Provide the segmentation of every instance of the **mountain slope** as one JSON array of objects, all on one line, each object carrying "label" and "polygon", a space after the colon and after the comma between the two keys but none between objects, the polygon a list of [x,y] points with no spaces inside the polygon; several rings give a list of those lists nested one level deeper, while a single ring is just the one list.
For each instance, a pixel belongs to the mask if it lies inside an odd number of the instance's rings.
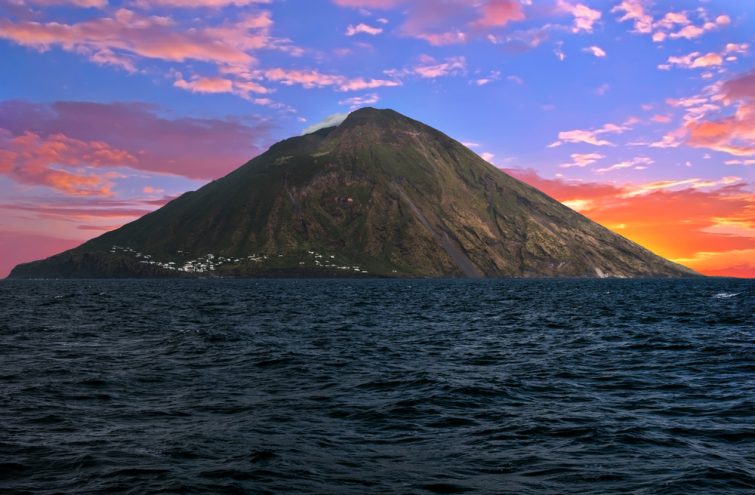
[{"label": "mountain slope", "polygon": [[366,108],[353,112],[341,125],[279,142],[264,153],[228,175],[181,197],[140,219],[49,259],[16,266],[10,277],[144,277],[214,275],[221,276],[437,276],[494,277],[572,276],[587,277],[692,276],[695,272],[664,259],[580,215],[537,190],[501,172],[455,140],[430,127],[389,110]]}]

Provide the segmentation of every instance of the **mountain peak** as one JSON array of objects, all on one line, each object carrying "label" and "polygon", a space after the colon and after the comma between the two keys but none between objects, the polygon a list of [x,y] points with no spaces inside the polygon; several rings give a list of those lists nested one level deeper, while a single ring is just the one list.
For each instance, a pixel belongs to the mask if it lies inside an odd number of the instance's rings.
[{"label": "mountain peak", "polygon": [[380,109],[372,107],[362,107],[350,113],[341,125],[357,125],[367,123],[386,126],[390,126],[395,125],[400,122],[411,122],[412,120],[397,111],[390,109]]},{"label": "mountain peak", "polygon": [[364,276],[405,277],[521,277],[558,276],[586,277],[691,276],[694,272],[660,257],[597,224],[533,188],[503,173],[445,134],[392,110],[367,107],[352,112],[340,125],[281,141],[231,174],[184,195],[140,219],[47,260],[17,266],[11,277],[145,277],[232,276],[239,277],[302,276],[325,277]]}]

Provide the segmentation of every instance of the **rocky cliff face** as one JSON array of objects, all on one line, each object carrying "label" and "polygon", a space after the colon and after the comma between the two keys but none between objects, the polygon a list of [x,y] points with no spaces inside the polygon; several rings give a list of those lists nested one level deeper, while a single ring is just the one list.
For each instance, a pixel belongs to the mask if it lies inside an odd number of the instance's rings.
[{"label": "rocky cliff face", "polygon": [[505,174],[456,141],[438,131],[390,110],[366,108],[353,112],[341,125],[282,141],[232,173],[176,200],[136,221],[56,256],[16,267],[11,278],[52,277],[299,276],[488,277],[531,277],[554,276],[581,277],[672,277],[696,275],[693,271],[664,259],[597,224],[533,188]]}]

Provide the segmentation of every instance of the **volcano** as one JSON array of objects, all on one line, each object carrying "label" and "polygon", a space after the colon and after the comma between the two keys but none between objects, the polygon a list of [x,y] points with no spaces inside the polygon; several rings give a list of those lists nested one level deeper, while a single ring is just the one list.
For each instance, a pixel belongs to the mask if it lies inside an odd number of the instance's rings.
[{"label": "volcano", "polygon": [[352,112],[340,125],[284,140],[226,176],[183,195],[144,217],[52,257],[14,267],[10,278],[291,277],[680,277],[697,275],[694,271],[665,259],[598,224],[489,164],[465,146],[435,129],[391,110],[365,108]]}]

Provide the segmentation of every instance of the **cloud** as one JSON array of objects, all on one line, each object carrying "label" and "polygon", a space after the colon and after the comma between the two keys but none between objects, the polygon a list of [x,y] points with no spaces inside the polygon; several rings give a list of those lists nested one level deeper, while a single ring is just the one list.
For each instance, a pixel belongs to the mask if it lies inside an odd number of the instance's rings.
[{"label": "cloud", "polygon": [[321,121],[306,128],[302,131],[302,135],[309,134],[325,128],[336,126],[340,125],[350,114],[346,112],[344,113],[338,113],[330,115]]},{"label": "cloud", "polygon": [[676,148],[683,144],[686,135],[686,131],[682,128],[667,133],[659,140],[651,143],[649,146],[653,148]]},{"label": "cloud", "polygon": [[570,154],[572,162],[559,165],[560,168],[571,168],[578,167],[582,168],[592,164],[606,157],[599,153],[587,153],[583,154],[577,153]]},{"label": "cloud", "polygon": [[556,46],[556,47],[553,51],[554,55],[562,62],[565,60],[566,56],[562,49],[562,45],[560,44]]},{"label": "cloud", "polygon": [[164,205],[176,198],[164,196],[156,199],[125,199],[94,197],[68,196],[59,196],[52,198],[39,197],[29,201],[22,201],[11,203],[0,203],[0,209],[6,216],[14,213],[33,214],[40,218],[69,222],[98,222],[104,220],[108,222],[109,226],[116,220],[126,223],[147,214],[156,208]]},{"label": "cloud", "polygon": [[[501,77],[501,72],[495,70],[490,72],[487,76],[480,78],[474,80],[474,83],[479,86],[483,86],[495,81],[499,80]],[[522,80],[516,76],[507,76],[507,80],[510,80],[519,84],[523,84],[523,80]]]},{"label": "cloud", "polygon": [[106,50],[113,54],[175,62],[193,60],[212,63],[248,66],[255,62],[252,51],[265,48],[279,48],[288,44],[284,41],[271,38],[268,33],[272,21],[268,12],[247,13],[236,22],[216,26],[184,29],[169,17],[143,16],[130,10],[121,8],[115,11],[111,17],[99,17],[72,24],[53,22],[43,23],[28,21],[14,22],[8,19],[0,19],[0,37],[42,51],[56,46],[68,51],[92,56],[97,53]]},{"label": "cloud", "polygon": [[724,52],[727,54],[735,53],[740,54],[746,54],[749,49],[749,44],[745,43],[727,43],[725,46]]},{"label": "cloud", "polygon": [[654,25],[655,28],[669,30],[673,29],[678,26],[688,26],[691,22],[688,17],[686,12],[667,12],[661,20],[657,21]]},{"label": "cloud", "polygon": [[521,4],[518,0],[489,0],[481,5],[480,10],[480,17],[472,23],[472,26],[485,28],[496,27],[502,27],[513,21],[520,21],[525,19]]},{"label": "cloud", "polygon": [[649,182],[628,188],[624,195],[626,197],[631,197],[645,194],[661,190],[678,189],[688,189],[715,188],[721,186],[727,186],[741,182],[742,178],[734,176],[727,176],[717,180],[706,180],[698,178],[683,179],[677,180],[665,180]]},{"label": "cloud", "polygon": [[339,105],[348,105],[352,109],[372,105],[380,101],[380,96],[376,93],[370,93],[368,94],[344,99],[339,101]]},{"label": "cloud", "polygon": [[227,93],[237,95],[254,103],[272,106],[276,106],[272,100],[259,98],[254,95],[269,94],[272,90],[252,80],[246,80],[242,78],[234,80],[221,77],[205,77],[194,75],[187,82],[180,73],[177,73],[177,78],[174,82],[174,86],[194,93],[207,94],[216,94]]},{"label": "cloud", "polygon": [[112,184],[106,173],[96,173],[90,169],[97,167],[112,166],[130,166],[136,162],[136,158],[126,151],[112,147],[101,141],[84,141],[71,138],[61,133],[44,137],[29,131],[14,136],[8,130],[1,130],[0,139],[0,172],[20,183],[47,186],[67,194],[76,195],[95,195],[110,196]]},{"label": "cloud", "polygon": [[277,82],[289,86],[297,85],[308,89],[313,88],[332,87],[339,91],[345,92],[384,87],[393,87],[400,86],[401,82],[397,80],[353,78],[349,78],[338,74],[328,74],[313,70],[270,68],[260,72],[261,76],[271,81]]},{"label": "cloud", "polygon": [[449,0],[441,2],[434,0],[332,0],[335,4],[343,7],[367,9],[379,9],[383,10],[401,7],[404,20],[398,27],[397,31],[400,35],[423,40],[432,45],[437,46],[464,43],[471,37],[483,36],[493,30],[503,28],[511,23],[525,20],[526,16],[521,2],[517,0],[482,0],[475,2],[464,0]]},{"label": "cloud", "polygon": [[734,249],[727,251],[701,251],[688,258],[679,258],[674,261],[690,266],[694,267],[699,271],[711,276],[728,277],[732,277],[755,278],[755,249]]},{"label": "cloud", "polygon": [[668,11],[659,20],[655,21],[652,15],[648,12],[648,8],[653,2],[649,0],[624,0],[613,8],[612,12],[624,13],[619,19],[620,22],[629,21],[633,22],[633,32],[640,34],[652,34],[652,41],[658,43],[668,40],[684,39],[691,40],[699,37],[710,31],[718,29],[731,23],[729,15],[722,14],[711,20],[705,8],[699,6],[693,13],[698,20],[698,24],[692,21],[688,11]]},{"label": "cloud", "polygon": [[755,70],[726,81],[707,86],[702,93],[689,97],[666,100],[669,106],[684,109],[683,125],[665,135],[662,140],[650,145],[661,148],[676,147],[682,144],[698,148],[705,148],[736,156],[746,157],[755,155]]},{"label": "cloud", "polygon": [[[223,176],[260,152],[270,140],[271,125],[263,120],[247,122],[233,119],[169,118],[158,116],[161,108],[143,103],[100,103],[63,101],[47,104],[11,100],[0,102],[0,131],[8,144],[0,149],[14,152],[30,150],[13,157],[14,168],[21,166],[19,160],[32,167],[39,159],[46,158],[49,168],[55,165],[93,167],[120,165],[139,170],[177,175],[195,179],[209,179]],[[65,148],[59,164],[49,152]]]},{"label": "cloud", "polygon": [[656,114],[651,117],[651,121],[658,123],[662,123],[663,124],[671,122],[672,118],[668,115]]},{"label": "cloud", "polygon": [[636,170],[642,170],[646,168],[655,162],[650,157],[634,157],[634,158],[627,160],[602,168],[595,169],[595,173],[602,174],[608,172],[629,168],[632,168]]},{"label": "cloud", "polygon": [[174,86],[197,93],[230,93],[233,89],[233,82],[227,79],[214,77],[197,77],[189,82],[182,79],[178,79],[174,82]]},{"label": "cloud", "polygon": [[706,54],[702,54],[699,52],[694,52],[683,56],[669,56],[667,60],[667,64],[662,64],[658,66],[659,69],[666,70],[673,66],[689,69],[696,69],[719,66],[723,64],[723,57],[719,54],[714,52],[710,52]]},{"label": "cloud", "polygon": [[738,156],[755,156],[755,69],[723,83],[714,98],[728,107],[734,107],[734,113],[720,118],[707,120],[702,118],[688,120],[685,126],[688,137],[686,142],[689,146],[710,149]]},{"label": "cloud", "polygon": [[378,9],[389,9],[408,2],[405,0],[333,0],[334,3],[344,7]]},{"label": "cloud", "polygon": [[555,25],[547,24],[547,25],[530,29],[513,31],[503,36],[488,34],[486,38],[490,43],[503,46],[506,51],[513,53],[521,53],[536,48],[549,39],[550,32],[557,29]]},{"label": "cloud", "polygon": [[14,0],[16,1],[11,0],[11,3],[16,3],[16,5],[27,5],[50,6],[69,6],[87,8],[105,8],[108,4],[108,0]]},{"label": "cloud", "polygon": [[755,159],[748,159],[744,160],[738,159],[732,159],[730,160],[726,160],[724,163],[727,165],[744,165],[746,166],[755,165]]},{"label": "cloud", "polygon": [[642,0],[623,0],[610,11],[613,12],[623,12],[623,16],[619,18],[619,22],[629,21],[633,22],[635,33],[648,33],[652,32],[653,20],[652,16],[647,13],[645,9],[645,2]]},{"label": "cloud", "polygon": [[563,131],[558,133],[558,141],[552,143],[547,147],[555,147],[565,143],[584,143],[596,146],[616,146],[609,141],[598,138],[596,131],[580,130],[573,130],[571,131]]},{"label": "cloud", "polygon": [[349,25],[346,30],[345,35],[350,37],[361,33],[374,36],[379,34],[383,32],[383,28],[373,27],[368,25],[364,23],[360,23],[356,25]]},{"label": "cloud", "polygon": [[242,7],[257,4],[269,4],[273,0],[134,0],[133,5],[142,9],[152,9],[160,7],[183,8],[215,8],[219,9],[230,6]]},{"label": "cloud", "polygon": [[652,37],[654,42],[662,42],[668,39],[685,39],[689,40],[697,38],[708,32],[730,24],[731,20],[727,15],[720,15],[713,20],[709,20],[707,13],[703,7],[696,10],[698,16],[701,20],[701,24],[695,25],[689,18],[687,12],[667,12],[662,19],[654,23],[653,27],[655,30]]},{"label": "cloud", "polygon": [[571,3],[565,0],[558,0],[556,7],[559,10],[570,13],[574,16],[574,23],[571,31],[574,33],[578,33],[583,31],[589,33],[593,32],[593,25],[601,18],[602,14],[600,11],[592,9],[584,4],[576,3]]},{"label": "cloud", "polygon": [[615,124],[611,123],[605,124],[599,128],[591,130],[575,130],[558,132],[558,140],[548,145],[549,149],[567,143],[579,143],[590,144],[596,146],[615,146],[615,144],[607,140],[598,137],[605,134],[621,134],[633,128],[632,126],[636,123],[636,119],[632,118],[621,124]]},{"label": "cloud", "polygon": [[601,48],[597,46],[593,45],[594,46],[590,46],[583,49],[584,52],[590,53],[595,56],[595,57],[600,58],[606,57],[606,52]]},{"label": "cloud", "polygon": [[[273,24],[269,11],[246,10],[233,20],[211,25],[194,26],[191,21],[179,22],[169,16],[147,16],[125,8],[119,8],[108,14],[69,24],[58,22],[42,22],[23,20],[0,19],[0,37],[43,52],[55,47],[85,56],[94,63],[116,67],[131,73],[139,71],[138,66],[148,59],[171,63],[182,63],[193,61],[214,64],[226,80],[213,76],[196,75],[189,80],[177,80],[174,86],[198,93],[232,93],[257,104],[284,107],[266,98],[253,97],[253,93],[267,93],[254,78],[250,68],[257,64],[256,52],[260,50],[278,50],[297,56],[303,51],[288,40],[274,37],[269,34]],[[249,5],[263,2],[239,0],[233,2],[204,0],[198,3],[179,0],[162,0],[157,2],[141,1],[140,6],[198,6]]]},{"label": "cloud", "polygon": [[[417,63],[412,67],[401,69],[394,69],[385,71],[386,75],[395,78],[402,78],[408,76],[417,76],[424,79],[434,79],[444,77],[463,75],[466,71],[466,59],[462,56],[445,58],[445,60],[439,61],[432,57],[427,55],[421,55]],[[487,80],[478,85],[484,85],[491,80]]]},{"label": "cloud", "polygon": [[459,74],[466,70],[466,62],[465,57],[461,56],[459,57],[451,57],[440,63],[437,63],[433,60],[428,60],[427,63],[415,66],[412,70],[414,74],[416,74],[422,78],[431,78],[429,79]]},{"label": "cloud", "polygon": [[133,58],[123,55],[118,55],[107,49],[103,49],[93,53],[89,56],[89,60],[99,65],[108,65],[117,67],[130,73],[136,73],[137,69]]}]

